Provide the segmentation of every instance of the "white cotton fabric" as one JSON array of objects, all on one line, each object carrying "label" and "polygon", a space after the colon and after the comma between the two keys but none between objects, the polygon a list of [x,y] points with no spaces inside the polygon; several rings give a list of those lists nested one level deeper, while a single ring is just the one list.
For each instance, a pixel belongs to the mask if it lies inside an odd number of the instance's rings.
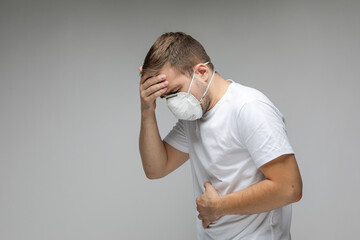
[{"label": "white cotton fabric", "polygon": [[[204,184],[207,180],[213,185],[220,195],[224,195],[244,189],[264,179],[259,167],[268,162],[284,154],[290,154],[294,152],[287,135],[285,120],[281,113],[264,94],[253,88],[232,81],[225,94],[212,109],[205,113],[202,118],[194,121],[179,120],[164,140],[173,147],[185,153],[189,153],[192,171],[195,199],[204,193]],[[207,239],[224,240],[228,239],[275,240],[290,240],[291,204],[278,209],[258,214],[246,215],[225,215],[205,229],[202,227],[202,223],[197,217],[198,213],[196,210],[196,216],[198,239]]]}]

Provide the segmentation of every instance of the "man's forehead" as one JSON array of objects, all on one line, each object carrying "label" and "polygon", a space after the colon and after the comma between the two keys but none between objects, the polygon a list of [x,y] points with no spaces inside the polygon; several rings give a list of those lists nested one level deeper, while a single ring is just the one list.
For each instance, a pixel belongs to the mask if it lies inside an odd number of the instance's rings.
[{"label": "man's forehead", "polygon": [[178,75],[176,70],[173,68],[169,66],[164,66],[161,70],[160,68],[159,75],[162,74],[164,74],[171,77]]},{"label": "man's forehead", "polygon": [[147,79],[161,75],[161,74],[170,75],[172,74],[171,70],[167,67],[163,66],[165,67],[162,68],[158,71],[154,71],[148,72],[143,75],[142,76],[143,79],[147,80]]}]

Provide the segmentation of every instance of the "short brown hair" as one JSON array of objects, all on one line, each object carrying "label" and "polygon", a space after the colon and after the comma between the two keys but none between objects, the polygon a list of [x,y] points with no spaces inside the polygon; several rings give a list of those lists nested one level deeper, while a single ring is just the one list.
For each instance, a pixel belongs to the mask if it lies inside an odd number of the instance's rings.
[{"label": "short brown hair", "polygon": [[210,58],[207,54],[203,46],[196,40],[189,35],[182,32],[169,32],[161,35],[155,42],[151,47],[146,56],[143,65],[141,74],[142,78],[145,75],[153,76],[158,75],[160,71],[166,63],[168,64],[176,70],[183,74],[192,75],[194,66],[199,63],[209,62],[208,65],[211,70],[214,70],[214,66],[211,62]]}]

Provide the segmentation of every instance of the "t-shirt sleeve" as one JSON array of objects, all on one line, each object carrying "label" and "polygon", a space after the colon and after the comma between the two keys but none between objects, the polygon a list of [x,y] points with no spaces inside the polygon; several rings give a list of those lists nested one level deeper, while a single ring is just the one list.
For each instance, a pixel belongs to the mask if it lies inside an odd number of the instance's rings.
[{"label": "t-shirt sleeve", "polygon": [[276,158],[282,155],[294,153],[293,149],[289,141],[287,134],[285,119],[279,110],[272,104],[258,100],[254,100],[244,104],[238,116],[238,123],[239,133],[241,137],[241,140],[247,148],[255,164],[258,168]]},{"label": "t-shirt sleeve", "polygon": [[178,121],[171,131],[170,131],[164,139],[165,143],[166,142],[173,147],[182,152],[189,153],[188,144],[187,138],[185,133],[184,124],[183,120],[178,120]]}]

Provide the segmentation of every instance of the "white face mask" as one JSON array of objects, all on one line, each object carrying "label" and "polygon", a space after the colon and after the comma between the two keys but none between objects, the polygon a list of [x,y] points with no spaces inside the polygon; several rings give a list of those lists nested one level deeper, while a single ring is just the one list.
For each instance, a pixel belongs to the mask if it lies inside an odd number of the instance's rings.
[{"label": "white face mask", "polygon": [[[201,106],[201,103],[208,90],[211,83],[213,79],[215,72],[213,69],[213,73],[210,81],[204,93],[200,99],[200,101],[195,98],[190,92],[191,87],[194,79],[195,73],[193,74],[191,82],[189,88],[187,92],[180,92],[173,94],[170,95],[166,97],[167,103],[170,110],[178,119],[187,120],[194,120],[198,119],[202,117],[203,113]],[[206,62],[205,65],[209,63],[210,62]]]}]

